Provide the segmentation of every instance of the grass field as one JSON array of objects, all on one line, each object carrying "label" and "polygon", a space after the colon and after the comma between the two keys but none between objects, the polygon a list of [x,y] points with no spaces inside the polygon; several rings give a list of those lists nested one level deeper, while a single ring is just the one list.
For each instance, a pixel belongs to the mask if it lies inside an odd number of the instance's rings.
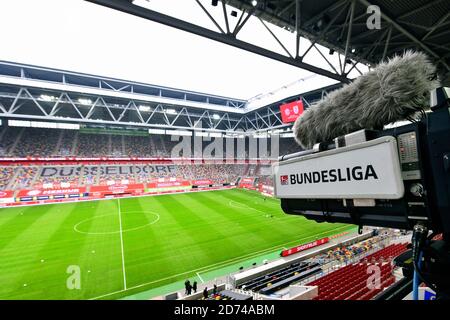
[{"label": "grass field", "polygon": [[[191,277],[206,270],[222,267],[240,260],[313,240],[328,235],[344,231],[348,226],[337,224],[318,224],[302,217],[286,215],[282,212],[276,199],[265,199],[255,192],[234,189],[230,190],[84,202],[0,209],[0,299],[65,299],[118,298]],[[66,283],[71,274],[67,272],[70,265],[75,272],[79,266],[81,289],[68,289]]]}]

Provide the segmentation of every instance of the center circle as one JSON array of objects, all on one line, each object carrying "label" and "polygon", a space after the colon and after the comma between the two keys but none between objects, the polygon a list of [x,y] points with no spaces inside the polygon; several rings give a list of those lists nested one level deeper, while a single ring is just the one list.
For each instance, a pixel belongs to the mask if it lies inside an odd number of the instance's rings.
[{"label": "center circle", "polygon": [[233,200],[230,200],[229,203],[230,206],[241,209],[246,209],[257,210],[255,209],[250,207],[244,204],[237,202]]},{"label": "center circle", "polygon": [[112,224],[112,220],[114,216],[118,220],[118,214],[114,213],[101,215],[83,220],[74,225],[73,230],[79,233],[93,235],[98,235],[117,234],[121,232],[128,232],[138,230],[149,226],[154,224],[160,220],[160,214],[150,211],[129,211],[121,213],[122,219],[124,215],[132,214],[136,214],[152,215],[154,218],[150,221],[142,225],[139,225],[135,227],[130,227],[125,229],[112,231],[92,232],[83,230],[83,225],[93,220],[97,220],[100,225],[106,226],[106,230]]}]

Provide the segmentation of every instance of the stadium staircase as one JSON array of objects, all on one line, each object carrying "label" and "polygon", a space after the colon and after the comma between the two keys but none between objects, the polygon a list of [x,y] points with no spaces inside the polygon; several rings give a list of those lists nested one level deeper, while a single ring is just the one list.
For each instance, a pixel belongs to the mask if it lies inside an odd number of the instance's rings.
[{"label": "stadium staircase", "polygon": [[114,152],[112,142],[112,137],[111,135],[107,135],[107,151],[108,155],[113,155],[113,150]]},{"label": "stadium staircase", "polygon": [[31,181],[31,183],[29,183],[29,187],[30,189],[33,188],[33,187],[40,176],[40,171],[42,170],[41,167],[37,167],[37,170],[34,175]]},{"label": "stadium staircase", "polygon": [[[406,243],[400,244],[393,244],[362,259],[358,263],[348,265],[337,270],[307,284],[307,286],[318,286],[318,290],[319,294],[312,300],[370,300],[383,290],[391,285],[395,282],[395,277],[392,272],[393,268],[391,260],[402,253],[407,250]],[[380,287],[371,289],[367,284],[369,277],[373,274],[367,272],[370,265],[372,265],[380,267],[381,273]]]},{"label": "stadium staircase", "polygon": [[21,138],[25,130],[25,128],[21,128],[21,129],[14,142],[9,149],[8,154],[10,156],[14,154],[14,151],[17,145],[18,145]]},{"label": "stadium staircase", "polygon": [[77,147],[79,135],[79,132],[76,132],[73,141],[70,153],[71,154],[73,155],[76,154]]},{"label": "stadium staircase", "polygon": [[[78,179],[77,186],[80,187],[83,185],[83,177],[84,177],[81,173]],[[83,164],[81,167],[81,172],[83,169]]]},{"label": "stadium staircase", "polygon": [[7,127],[6,127],[2,129],[4,130],[0,130],[0,156],[4,157],[5,156],[6,156],[8,152],[7,148],[4,147],[3,142],[4,142],[3,137],[5,134],[7,130]]},{"label": "stadium staircase", "polygon": [[120,144],[121,151],[123,155],[126,155],[125,144],[125,136],[122,135],[121,138],[121,146]]},{"label": "stadium staircase", "polygon": [[5,189],[8,190],[12,190],[15,183],[16,183],[16,179],[17,181],[19,174],[19,170],[20,172],[21,168],[16,168],[14,172],[14,174],[7,185]]},{"label": "stadium staircase", "polygon": [[59,134],[58,140],[56,145],[52,154],[52,156],[57,156],[61,147],[63,139],[64,131],[65,130],[61,130]]}]

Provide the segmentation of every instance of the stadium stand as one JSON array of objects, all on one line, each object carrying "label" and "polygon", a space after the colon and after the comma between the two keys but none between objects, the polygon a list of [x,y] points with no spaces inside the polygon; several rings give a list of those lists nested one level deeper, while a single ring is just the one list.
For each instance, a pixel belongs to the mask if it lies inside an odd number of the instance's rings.
[{"label": "stadium stand", "polygon": [[81,176],[80,180],[79,181],[79,185],[82,186],[95,185],[99,185],[99,183],[98,174],[91,173],[96,171],[92,169],[96,167],[94,166],[82,166],[81,171],[81,172],[85,171],[82,169],[86,168],[88,173]]},{"label": "stadium stand", "polygon": [[342,262],[346,262],[363,253],[369,251],[374,248],[374,244],[378,241],[374,238],[372,238],[367,240],[353,245],[345,246],[339,246],[331,250],[330,250],[323,254],[316,256],[316,259],[324,261],[329,260],[336,260]]},{"label": "stadium stand", "polygon": [[13,178],[15,171],[13,167],[1,167],[0,170],[0,190],[5,190],[8,185],[9,184],[11,179]]},{"label": "stadium stand", "polygon": [[125,154],[123,139],[124,139],[124,136],[114,135],[110,135],[110,145],[111,143],[110,151],[111,149],[110,155],[114,157],[119,157]]},{"label": "stadium stand", "polygon": [[21,128],[18,128],[6,127],[1,131],[0,138],[0,155],[4,157],[5,157],[9,156],[12,152],[14,148],[16,142],[21,133],[25,129]]},{"label": "stadium stand", "polygon": [[[117,184],[147,183],[155,180],[164,178],[168,179],[193,180],[209,180],[216,184],[233,183],[242,175],[246,165],[216,164],[192,164],[190,165],[174,165],[174,170],[171,172],[166,171],[154,172],[146,172],[142,170],[138,173],[130,173],[126,170],[122,173],[116,169],[114,174],[108,174],[105,165],[96,166],[92,165],[64,166],[52,166],[48,165],[29,167],[31,166],[8,167],[2,167],[0,174],[0,189],[4,190],[9,184],[13,190],[21,189],[64,187],[71,187],[93,185],[99,185],[103,186]],[[58,171],[58,173],[50,176],[44,172],[46,168],[51,172]],[[13,181],[16,170],[20,171],[17,175],[17,180]],[[110,167],[119,168],[121,165],[111,165]],[[140,164],[135,166],[142,167],[146,164]],[[130,166],[122,165],[124,168]]]},{"label": "stadium stand", "polygon": [[25,157],[29,156],[40,157],[48,156],[53,154],[59,138],[60,131],[53,129],[47,129],[25,128],[23,132],[20,136],[16,146],[14,150],[14,155],[20,157]]},{"label": "stadium stand", "polygon": [[205,165],[198,164],[194,165],[185,166],[181,167],[184,176],[186,176],[193,180],[209,179],[217,183],[235,182],[239,176],[243,175],[244,166],[240,165],[217,165],[213,164]]},{"label": "stadium stand", "polygon": [[394,244],[368,256],[363,259],[366,263],[371,263],[379,261],[389,261],[391,260],[405,251],[407,247],[407,246],[406,242],[405,244]]},{"label": "stadium stand", "polygon": [[32,187],[39,171],[39,167],[19,167],[17,170],[16,179],[12,181],[10,181],[10,189],[13,190],[23,189],[27,189]]},{"label": "stadium stand", "polygon": [[70,156],[74,155],[74,147],[77,140],[78,132],[70,130],[59,130],[61,131],[59,137],[58,143],[56,147],[54,155],[57,156]]},{"label": "stadium stand", "polygon": [[353,264],[342,268],[328,275],[327,276],[309,284],[310,286],[317,285],[319,288],[319,295],[313,299],[316,300],[369,300],[385,288],[394,283],[395,279],[391,273],[392,271],[392,266],[388,263],[383,264],[375,264],[381,267],[381,284],[379,288],[370,289],[367,285],[367,280],[369,276],[367,272],[367,264]]},{"label": "stadium stand", "polygon": [[83,157],[107,156],[111,155],[111,147],[109,137],[109,135],[93,134],[78,134],[78,141],[76,149],[76,155]]},{"label": "stadium stand", "polygon": [[124,155],[128,157],[151,157],[156,154],[153,142],[153,138],[152,140],[151,137],[137,136],[123,136],[124,151]]},{"label": "stadium stand", "polygon": [[[391,285],[395,282],[395,278],[392,274],[393,267],[390,260],[402,253],[406,250],[406,244],[393,244],[364,258],[358,263],[350,264],[309,283],[306,285],[313,286],[318,286],[319,290],[319,295],[313,300],[369,300],[375,296],[383,290]],[[381,273],[381,282],[378,288],[371,288],[366,284],[370,275],[367,271],[368,266],[372,265],[380,267]]]},{"label": "stadium stand", "polygon": [[[409,236],[390,232],[386,230],[373,230],[363,235],[349,235],[347,239],[339,240],[334,244],[330,243],[329,248],[315,249],[309,253],[294,255],[290,258],[281,258],[268,264],[265,271],[263,265],[253,271],[250,269],[233,274],[230,282],[236,292],[250,294],[256,299],[297,299],[302,296],[301,300],[307,300],[311,299],[322,300],[346,299],[351,300],[369,300],[373,298],[379,293],[396,282],[399,276],[395,271],[391,260],[408,249],[405,241],[409,241]],[[373,272],[368,272],[368,268],[380,267],[380,286],[372,290],[367,283]]]},{"label": "stadium stand", "polygon": [[259,182],[263,184],[263,185],[272,186],[273,186],[273,177],[268,175],[266,176],[259,176]]},{"label": "stadium stand", "polygon": [[135,181],[134,175],[130,174],[125,174],[121,175],[119,174],[115,175],[111,175],[103,174],[99,176],[99,182],[98,184],[102,186],[114,184],[131,184],[135,183],[136,179]]},{"label": "stadium stand", "polygon": [[31,187],[34,188],[52,188],[56,186],[65,188],[77,186],[79,185],[79,178],[74,176],[62,177],[42,177],[38,175],[38,176]]},{"label": "stadium stand", "polygon": [[[156,135],[140,136],[113,134],[104,134],[84,133],[80,131],[58,129],[26,128],[6,127],[0,131],[0,156],[5,157],[40,157],[63,156],[96,157],[158,157],[167,158],[171,157],[171,151],[174,146],[180,142],[178,140],[172,141],[172,136],[166,135]],[[292,138],[279,139],[280,143],[279,151],[281,155],[294,152],[299,151],[299,147]],[[237,144],[235,142],[235,154],[237,158],[244,158],[248,157],[248,149],[244,153],[238,154]],[[248,169],[252,172],[259,169],[256,165]],[[208,143],[204,143],[202,147],[206,147]],[[270,150],[270,143],[267,148]]]}]

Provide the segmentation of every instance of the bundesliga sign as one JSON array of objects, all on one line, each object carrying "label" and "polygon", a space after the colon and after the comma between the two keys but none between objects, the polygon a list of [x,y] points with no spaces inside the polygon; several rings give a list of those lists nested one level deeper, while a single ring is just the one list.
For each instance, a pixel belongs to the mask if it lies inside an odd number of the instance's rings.
[{"label": "bundesliga sign", "polygon": [[275,181],[275,195],[280,198],[331,199],[348,199],[350,194],[353,199],[400,199],[404,193],[404,187],[401,174],[396,139],[392,137],[384,137],[359,144],[312,154],[279,163],[274,165]]},{"label": "bundesliga sign", "polygon": [[357,181],[373,179],[378,179],[378,177],[373,166],[369,164],[364,168],[360,166],[356,166],[351,168],[347,167],[344,169],[339,168],[327,170],[307,172],[292,174],[288,176],[281,176],[280,180],[282,184],[286,185],[291,184],[304,184],[333,182],[352,181],[352,180]]}]

